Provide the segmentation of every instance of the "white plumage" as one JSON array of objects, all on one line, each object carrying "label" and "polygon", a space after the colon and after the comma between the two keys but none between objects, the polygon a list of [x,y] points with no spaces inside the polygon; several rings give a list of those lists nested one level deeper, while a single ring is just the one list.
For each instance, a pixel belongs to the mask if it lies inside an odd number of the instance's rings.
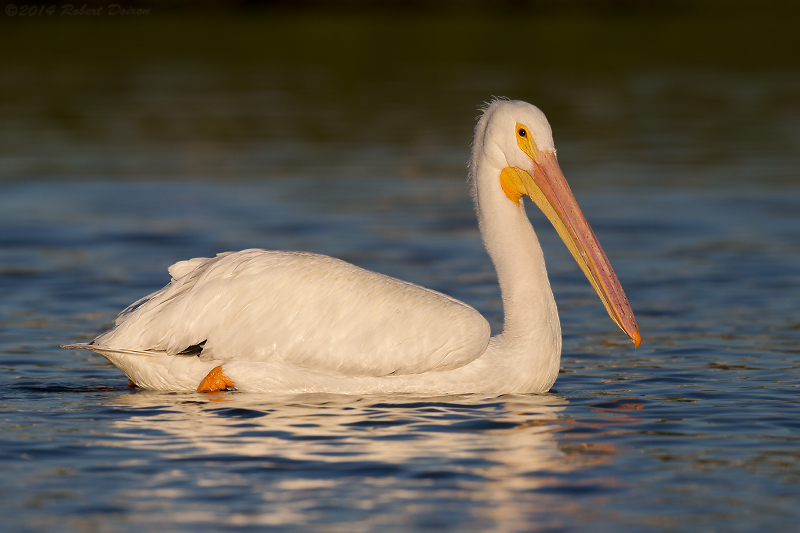
[{"label": "white plumage", "polygon": [[558,169],[549,125],[540,110],[526,103],[499,100],[487,106],[476,128],[470,172],[481,233],[498,273],[506,315],[504,333],[491,339],[489,324],[475,309],[446,295],[360,268],[337,259],[310,253],[248,250],[179,262],[168,269],[173,280],[164,288],[138,301],[119,315],[115,327],[88,344],[73,344],[65,347],[90,349],[108,358],[139,387],[166,390],[214,390],[234,387],[239,390],[274,392],[388,393],[409,392],[426,394],[540,392],[550,389],[558,373],[561,345],[560,326],[540,247],[519,198],[528,194],[548,215],[598,292],[612,317],[638,345],[638,330],[619,283]]},{"label": "white plumage", "polygon": [[483,353],[490,337],[490,326],[479,313],[467,305],[434,291],[362,269],[338,259],[306,253],[259,250],[247,250],[240,252],[219,254],[216,258],[193,260],[196,264],[179,263],[170,270],[177,278],[135,308],[125,312],[118,319],[116,328],[96,339],[96,345],[142,347],[175,355],[193,345],[205,342],[199,358],[210,360],[266,361],[292,365],[345,376],[383,376],[391,374],[414,374],[463,366]]}]

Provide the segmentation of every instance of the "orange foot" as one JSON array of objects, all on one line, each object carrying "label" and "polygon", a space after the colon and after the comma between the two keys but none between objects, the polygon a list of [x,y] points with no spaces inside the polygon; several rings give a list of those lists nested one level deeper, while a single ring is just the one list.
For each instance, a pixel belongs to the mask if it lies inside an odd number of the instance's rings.
[{"label": "orange foot", "polygon": [[202,380],[197,389],[198,392],[215,392],[229,390],[234,388],[234,384],[223,372],[222,366],[217,366],[208,373],[206,377]]},{"label": "orange foot", "polygon": [[133,381],[129,379],[128,385],[128,388],[136,388],[137,386]]}]

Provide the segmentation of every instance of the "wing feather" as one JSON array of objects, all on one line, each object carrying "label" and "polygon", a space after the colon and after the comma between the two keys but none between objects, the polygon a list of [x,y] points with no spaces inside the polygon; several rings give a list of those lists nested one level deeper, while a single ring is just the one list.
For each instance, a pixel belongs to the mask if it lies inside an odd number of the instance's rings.
[{"label": "wing feather", "polygon": [[489,341],[490,329],[488,322],[472,307],[435,291],[362,269],[338,259],[308,253],[247,250],[177,263],[169,269],[173,279],[167,286],[121,314],[116,327],[96,339],[96,344],[140,351],[154,351],[178,354],[188,347],[205,342],[200,357],[286,363],[309,369],[345,376],[382,376],[392,374],[410,374],[458,368],[482,355]]}]

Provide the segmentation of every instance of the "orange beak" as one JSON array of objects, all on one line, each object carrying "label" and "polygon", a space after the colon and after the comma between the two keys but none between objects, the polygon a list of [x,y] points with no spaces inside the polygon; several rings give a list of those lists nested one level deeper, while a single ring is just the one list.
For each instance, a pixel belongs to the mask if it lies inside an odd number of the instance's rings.
[{"label": "orange beak", "polygon": [[506,167],[501,174],[501,183],[509,198],[517,202],[522,194],[529,196],[550,220],[600,298],[614,322],[629,336],[636,348],[640,345],[641,337],[634,315],[620,283],[607,257],[578,204],[560,168],[554,151],[541,151],[529,149],[525,152],[533,158],[533,176],[526,170],[515,167]]}]

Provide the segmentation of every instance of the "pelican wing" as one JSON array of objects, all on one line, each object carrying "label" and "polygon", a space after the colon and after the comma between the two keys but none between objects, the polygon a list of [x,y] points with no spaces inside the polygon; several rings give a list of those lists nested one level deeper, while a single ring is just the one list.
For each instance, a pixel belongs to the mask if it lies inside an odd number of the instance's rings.
[{"label": "pelican wing", "polygon": [[169,269],[174,279],[168,285],[125,310],[118,318],[116,327],[95,340],[96,345],[133,350],[165,352],[174,356],[199,353],[199,358],[279,362],[344,376],[384,376],[392,374],[412,374],[458,368],[484,354],[490,337],[490,327],[486,320],[472,307],[435,291],[362,269],[338,259],[307,253],[246,250],[178,263]]}]

